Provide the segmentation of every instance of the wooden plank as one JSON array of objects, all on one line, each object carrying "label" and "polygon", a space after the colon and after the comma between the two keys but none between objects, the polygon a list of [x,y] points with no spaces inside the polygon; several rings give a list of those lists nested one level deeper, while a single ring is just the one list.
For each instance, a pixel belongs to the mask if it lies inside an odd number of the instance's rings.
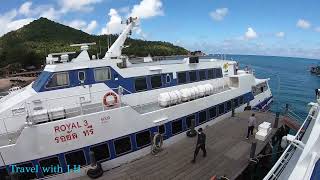
[{"label": "wooden plank", "polygon": [[[257,142],[256,154],[262,151],[262,150],[267,143],[267,141],[264,142],[256,140],[251,136],[249,140],[245,139],[247,131],[247,121],[252,112],[250,110],[242,113],[236,114],[236,117],[228,118],[219,122],[212,126],[204,128],[207,138],[206,146],[207,152],[207,157],[203,158],[201,150],[199,153],[195,164],[189,162],[192,160],[195,146],[196,138],[191,138],[185,137],[180,141],[166,148],[156,156],[149,154],[142,158],[133,162],[121,166],[110,171],[106,171],[101,179],[108,179],[117,180],[128,179],[132,180],[149,179],[153,180],[162,179],[209,179],[214,175],[220,176],[225,175],[230,178],[235,178],[238,174],[242,172],[249,162],[249,156],[251,144],[253,142]],[[258,124],[259,124],[265,121],[273,123],[275,118],[274,114],[265,112],[261,113],[255,112]],[[79,179],[88,179],[88,177],[82,177]],[[276,133],[273,129],[272,134]],[[268,140],[272,137],[269,135]]]}]

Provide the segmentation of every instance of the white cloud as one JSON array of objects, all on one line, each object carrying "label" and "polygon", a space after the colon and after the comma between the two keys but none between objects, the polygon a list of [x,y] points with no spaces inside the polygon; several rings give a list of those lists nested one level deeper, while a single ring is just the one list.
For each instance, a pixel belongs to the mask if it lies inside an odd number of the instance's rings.
[{"label": "white cloud", "polygon": [[303,29],[309,29],[311,27],[311,23],[308,21],[303,19],[299,19],[297,22],[296,26]]},{"label": "white cloud", "polygon": [[92,5],[98,3],[102,2],[102,0],[60,0],[61,10],[64,13],[71,11],[80,11],[89,12],[93,10],[94,9]]},{"label": "white cloud", "polygon": [[220,21],[224,19],[224,18],[228,13],[228,8],[219,8],[214,11],[210,12],[210,15],[212,19],[216,21]]},{"label": "white cloud", "polygon": [[77,29],[81,30],[88,33],[92,33],[96,28],[98,25],[97,21],[93,20],[89,23],[85,22],[87,21],[77,19],[69,22],[65,22],[66,25],[74,28]]},{"label": "white cloud", "polygon": [[109,21],[103,29],[102,27],[101,34],[115,34],[119,33],[123,30],[124,26],[125,25],[121,24],[121,17],[115,9],[110,9],[109,13],[107,14],[110,16],[110,20]]},{"label": "white cloud", "polygon": [[320,32],[320,26],[318,27],[316,27],[315,30],[316,32]]},{"label": "white cloud", "polygon": [[30,10],[32,5],[32,2],[29,1],[24,3],[20,6],[19,11],[19,13],[23,15],[28,16],[30,15],[32,11]]},{"label": "white cloud", "polygon": [[10,10],[12,11],[6,12],[6,13],[2,15],[0,13],[0,23],[2,26],[0,29],[0,36],[9,32],[13,30],[15,30],[22,27],[23,26],[29,23],[34,20],[33,18],[29,18],[16,20],[15,19],[18,14],[19,13],[15,10]]},{"label": "white cloud", "polygon": [[134,5],[132,10],[130,14],[131,17],[137,17],[143,19],[151,18],[152,17],[157,16],[165,14],[164,13],[162,9],[162,4],[161,0],[143,0],[139,3],[141,4]]},{"label": "white cloud", "polygon": [[98,25],[97,21],[94,20],[90,22],[84,30],[84,31],[88,33],[92,33],[97,27]]},{"label": "white cloud", "polygon": [[41,11],[39,16],[42,17],[44,17],[52,20],[56,20],[60,19],[61,13],[52,7],[49,7],[48,9]]},{"label": "white cloud", "polygon": [[79,29],[79,30],[84,28],[87,24],[85,21],[81,20],[74,20],[72,21],[67,23],[67,25],[73,28],[78,29]]},{"label": "white cloud", "polygon": [[36,19],[30,18],[25,18],[27,19],[23,19],[15,20],[10,22],[5,26],[7,26],[7,30],[9,31],[16,30],[28,24],[34,20]]},{"label": "white cloud", "polygon": [[276,37],[282,38],[286,35],[285,34],[284,32],[278,32],[274,35],[276,35]]},{"label": "white cloud", "polygon": [[10,10],[12,11],[7,12],[4,14],[0,14],[0,24],[3,26],[0,29],[0,36],[9,32],[13,30],[15,30],[31,22],[33,20],[31,19],[26,19],[14,20],[18,14],[19,13],[15,10]]},{"label": "white cloud", "polygon": [[245,34],[245,39],[250,40],[250,39],[254,39],[258,37],[257,33],[252,29],[254,28],[249,27],[246,33]]},{"label": "white cloud", "polygon": [[[137,17],[141,19],[146,19],[151,17],[164,15],[164,13],[162,9],[163,4],[162,4],[161,0],[142,0],[140,3],[133,6],[132,10],[131,11],[129,7],[123,7],[117,10],[112,8],[110,10],[108,14],[109,18],[110,17],[108,22],[107,23],[102,29],[100,34],[117,34],[121,32],[124,29],[125,25],[121,24],[122,17],[121,17],[119,13],[125,13],[127,17]],[[146,38],[146,33],[144,33],[140,27],[139,28],[135,28],[135,30],[136,34],[142,36],[142,38]]]}]

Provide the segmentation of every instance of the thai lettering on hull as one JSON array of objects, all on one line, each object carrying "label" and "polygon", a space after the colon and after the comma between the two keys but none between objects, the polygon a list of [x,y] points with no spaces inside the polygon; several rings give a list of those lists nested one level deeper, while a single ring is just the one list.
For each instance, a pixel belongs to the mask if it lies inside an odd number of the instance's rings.
[{"label": "thai lettering on hull", "polygon": [[54,139],[56,143],[61,143],[78,139],[79,138],[81,138],[81,136],[90,136],[94,134],[94,130],[92,125],[87,122],[89,121],[85,120],[81,121],[83,122],[70,122],[63,124],[55,126],[54,127],[54,132],[56,135]]}]

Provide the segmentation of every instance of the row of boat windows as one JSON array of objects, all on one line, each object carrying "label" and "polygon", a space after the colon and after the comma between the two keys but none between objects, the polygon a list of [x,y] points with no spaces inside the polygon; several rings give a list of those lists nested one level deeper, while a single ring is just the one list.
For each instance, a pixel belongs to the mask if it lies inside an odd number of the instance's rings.
[{"label": "row of boat windows", "polygon": [[214,68],[210,69],[206,69],[191,71],[178,72],[177,74],[178,80],[178,84],[182,84],[205,80],[210,79],[221,78],[223,77],[222,70],[221,68]]},{"label": "row of boat windows", "polygon": [[[212,79],[219,78],[223,77],[221,68],[214,68],[212,69],[206,69],[191,71],[177,72],[178,85],[179,84],[191,83],[193,82],[207,80]],[[162,80],[162,78],[161,74],[156,74],[158,75],[151,75],[150,77],[150,81],[146,76],[140,77],[136,77],[135,80],[135,89],[137,92],[146,91],[148,90],[148,80],[150,83],[150,89],[154,89],[161,88],[166,83],[170,83],[171,81],[171,76],[168,74],[166,75],[164,80]]]},{"label": "row of boat windows", "polygon": [[[46,88],[55,88],[60,87],[69,86],[70,82],[69,73],[67,72],[58,72],[53,74],[49,82],[47,83]],[[103,67],[101,68],[96,68],[92,71],[94,71],[94,79],[97,83],[98,82],[109,80],[111,79],[111,71],[109,67]],[[87,78],[86,73],[85,71],[78,71],[78,80],[81,82],[85,82],[86,78]]]},{"label": "row of boat windows", "polygon": [[[177,119],[169,123],[170,128],[167,129],[168,126],[165,126],[165,124],[158,126],[158,132],[164,136],[164,139],[166,139],[170,136],[176,135],[191,128],[193,119],[196,126],[202,124],[231,111],[232,109],[232,102],[235,108],[236,108],[246,103],[243,96],[241,96],[222,103],[207,109],[190,115],[184,118]],[[151,144],[152,135],[150,129],[149,129],[136,133],[132,136],[129,135],[113,140],[113,145],[116,158],[123,155],[133,151],[133,144],[132,138],[135,138],[135,145],[137,149],[143,148]],[[83,166],[87,165],[91,162],[86,158],[84,150],[80,149],[75,151],[69,152],[64,154],[64,159],[65,163],[71,167],[71,168],[78,165]],[[111,157],[109,143],[105,142],[89,147],[89,151],[93,151],[95,157],[97,161],[101,162],[109,160]],[[38,160],[40,167],[62,167],[61,163],[57,155],[52,157]],[[27,179],[32,179],[37,177],[35,173],[28,173],[23,176]],[[31,167],[34,165],[30,162],[17,165],[17,167]],[[8,174],[6,169],[0,169],[0,179]],[[38,168],[42,171],[43,176],[48,176],[56,173],[52,172],[54,171],[43,172],[42,168]],[[171,130],[171,132],[166,132]]]}]

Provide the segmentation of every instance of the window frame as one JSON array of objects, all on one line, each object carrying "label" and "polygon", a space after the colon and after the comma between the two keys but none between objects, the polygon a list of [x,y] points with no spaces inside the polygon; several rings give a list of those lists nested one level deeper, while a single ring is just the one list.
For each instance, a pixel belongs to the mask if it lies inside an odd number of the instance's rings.
[{"label": "window frame", "polygon": [[102,145],[106,145],[108,150],[109,157],[105,159],[97,160],[96,156],[95,158],[97,161],[98,162],[103,162],[111,159],[111,154],[109,144],[107,142],[103,142],[103,143],[96,144],[89,147],[89,152],[90,152],[92,148]]},{"label": "window frame", "polygon": [[[26,164],[31,164],[33,168],[34,167],[35,169],[35,165],[31,162],[33,161],[25,161],[27,162],[18,163],[20,164],[15,164],[17,168],[18,167],[29,167],[31,166],[26,166]],[[24,174],[24,178],[27,178],[25,177],[30,175],[28,174],[34,174],[36,179],[38,179],[38,175],[37,172],[31,173],[33,172],[25,172]]]},{"label": "window frame", "polygon": [[[112,78],[112,75],[110,67],[97,67],[93,69],[94,78],[95,82],[103,82],[109,80],[113,79]],[[96,75],[96,70],[99,70],[102,69],[108,70],[109,78],[107,79],[101,80],[97,80]]]},{"label": "window frame", "polygon": [[[208,114],[207,110],[202,110],[204,111],[200,111],[198,114],[198,123],[201,124],[202,124],[208,121]],[[201,115],[201,113],[205,113],[205,120],[201,122],[200,123],[201,117],[200,113]]]},{"label": "window frame", "polygon": [[[130,135],[126,135],[128,136],[125,136],[118,138],[114,140],[113,140],[112,144],[113,142],[114,152],[116,157],[119,157],[125,154],[129,153],[133,151],[133,145]],[[116,147],[115,143],[117,140],[124,139],[125,138],[129,138],[130,142],[130,148],[131,146],[130,150],[119,154],[118,155],[116,151]]]},{"label": "window frame", "polygon": [[[214,68],[210,68],[212,69],[207,69],[207,79],[215,79],[216,77],[215,76],[215,72]],[[212,73],[212,77],[208,76],[210,75],[210,70]]]},{"label": "window frame", "polygon": [[222,68],[215,68],[215,78],[223,78],[223,73]]},{"label": "window frame", "polygon": [[[182,72],[177,72],[177,76],[178,82],[177,80],[178,84],[187,84],[188,82],[187,76],[187,72],[185,71],[180,71]],[[179,74],[181,74],[184,73],[185,82],[181,83],[180,81]]]},{"label": "window frame", "polygon": [[0,172],[3,170],[4,170],[4,173],[2,174],[0,173],[0,179],[6,179],[4,178],[9,177],[9,173],[6,167],[4,165],[1,169],[0,167]]},{"label": "window frame", "polygon": [[[45,89],[53,89],[57,88],[66,87],[70,86],[70,79],[69,75],[70,76],[68,71],[63,71],[59,72],[55,72],[50,76],[49,81],[46,82]],[[51,81],[54,75],[55,75],[57,74],[67,74],[67,80],[68,84],[64,85],[56,86],[52,87],[48,87],[48,85]]]},{"label": "window frame", "polygon": [[[135,77],[134,80],[134,88],[136,92],[139,92],[148,91],[148,87],[147,76],[138,76],[140,77]],[[137,78],[138,80],[140,78],[144,78],[146,87],[145,89],[137,90],[136,85]]]},{"label": "window frame", "polygon": [[[166,74],[166,78],[165,76],[166,80],[166,82],[165,80],[166,84],[171,83],[171,78],[170,74]],[[168,79],[169,76],[169,81],[167,81]]]},{"label": "window frame", "polygon": [[[225,108],[225,104],[224,103],[220,103],[218,106],[218,114],[219,116],[225,114],[226,113]],[[220,106],[223,106],[223,111],[221,114],[220,111]]]},{"label": "window frame", "polygon": [[196,114],[192,114],[185,117],[185,129],[188,130],[191,128],[191,118],[190,121],[190,127],[188,127],[188,123],[187,122],[188,118],[193,117],[195,125],[194,123],[195,128],[196,126]]},{"label": "window frame", "polygon": [[[240,96],[238,100],[239,105],[241,105],[245,104],[245,100],[244,96]],[[242,101],[243,102],[240,101],[241,99]],[[241,102],[241,103],[240,104],[240,102]]]},{"label": "window frame", "polygon": [[[229,100],[226,102],[226,107],[225,108],[228,113],[230,111],[232,110],[232,101],[231,100]],[[229,108],[229,105],[230,105],[230,108]],[[231,103],[229,104],[229,103]]]},{"label": "window frame", "polygon": [[[196,70],[190,70],[192,71],[188,71],[189,81],[188,80],[189,83],[196,82],[198,81],[197,72]],[[194,72],[194,75],[195,79],[193,80],[191,80],[191,72],[193,74]]]},{"label": "window frame", "polygon": [[[238,97],[234,98],[232,100],[234,103],[234,107],[236,108],[240,106]],[[236,103],[237,103],[237,104],[236,105]]]},{"label": "window frame", "polygon": [[[165,135],[167,131],[166,129],[166,125],[164,124],[162,124],[158,126],[158,133],[162,135]],[[160,126],[163,126],[164,128],[164,132],[162,133],[160,133]]]},{"label": "window frame", "polygon": [[[183,132],[183,119],[181,118],[176,120],[175,120],[171,122],[171,132],[173,136],[179,134]],[[181,129],[182,130],[175,132],[177,133],[173,133],[173,123],[179,122],[178,121],[182,122],[181,123],[181,127],[180,125]]]},{"label": "window frame", "polygon": [[[158,89],[163,87],[162,77],[161,74],[155,74],[150,76],[150,81],[151,89]],[[160,86],[158,87],[153,87],[152,78],[155,77],[158,76],[160,77]]]},{"label": "window frame", "polygon": [[[203,70],[199,70],[198,75],[199,73],[199,81],[202,81],[207,80],[207,70],[205,69],[201,69]],[[202,80],[201,76],[201,72],[205,73],[204,74],[204,78]]]},{"label": "window frame", "polygon": [[64,153],[64,159],[67,166],[68,164],[66,156],[67,155],[75,152],[82,151],[83,153],[84,158],[86,162],[85,161],[85,165],[76,164],[79,165],[81,166],[79,167],[83,167],[87,165],[88,165],[88,161],[86,157],[85,152],[83,149],[78,149],[76,150],[70,151],[66,153]]},{"label": "window frame", "polygon": [[[86,80],[86,71],[78,71],[78,79],[81,83],[81,81],[85,82]],[[80,73],[84,73],[84,80],[80,80]]]},{"label": "window frame", "polygon": [[52,156],[51,156],[40,159],[38,161],[39,167],[40,165],[41,172],[43,176],[44,177],[48,177],[53,176],[58,174],[62,174],[64,172],[58,173],[50,173],[50,170],[48,173],[50,174],[46,175],[44,174],[45,172],[44,173],[41,165],[41,161],[48,160],[48,159],[57,158],[58,160],[58,164],[61,168],[62,167],[61,164],[59,157],[56,155]]},{"label": "window frame", "polygon": [[[137,149],[141,149],[150,145],[152,141],[151,136],[151,132],[149,129],[145,130],[135,133],[134,137],[135,136],[136,145]],[[149,136],[150,140],[149,138],[150,142],[149,143],[141,146],[138,145],[137,135],[139,134],[146,133],[144,132],[149,132]]]},{"label": "window frame", "polygon": [[[209,111],[209,118],[210,120],[215,118],[218,117],[218,112],[217,108],[218,110],[217,105],[216,105],[212,107],[210,107],[208,111]],[[215,110],[215,116],[211,117],[210,114],[210,110],[214,108]]]}]

